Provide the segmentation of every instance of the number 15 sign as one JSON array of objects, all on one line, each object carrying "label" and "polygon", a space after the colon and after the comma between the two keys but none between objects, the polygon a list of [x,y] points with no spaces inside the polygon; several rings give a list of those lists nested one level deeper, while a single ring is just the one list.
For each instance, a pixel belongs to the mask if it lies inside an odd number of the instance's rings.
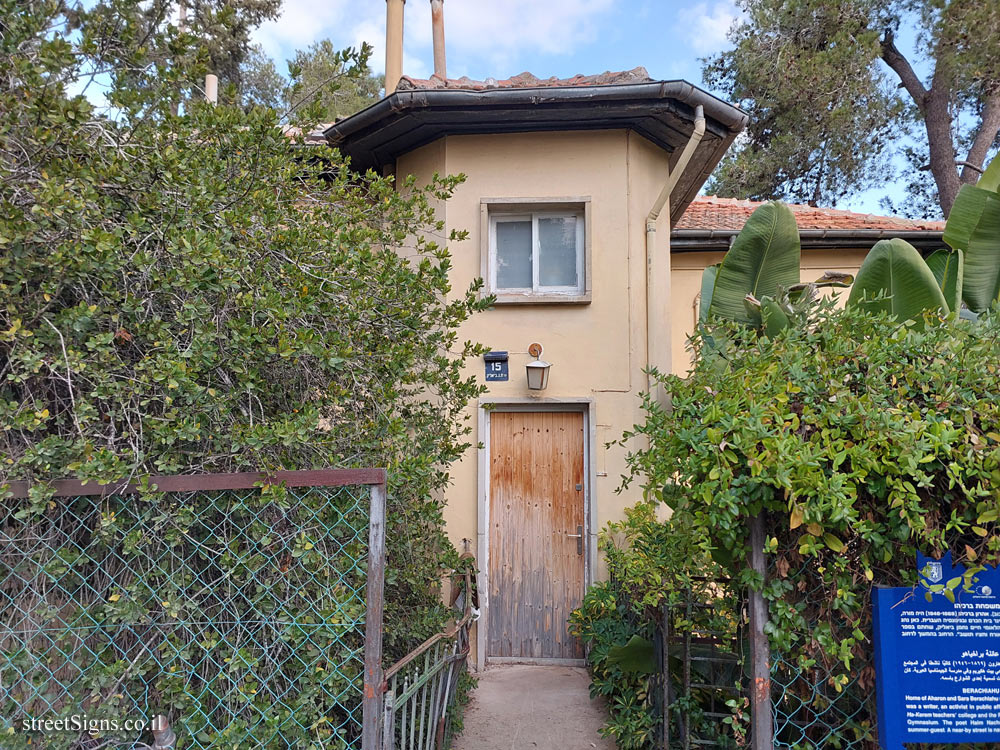
[{"label": "number 15 sign", "polygon": [[485,364],[485,381],[509,381],[508,358],[508,351],[492,351],[484,354]]}]

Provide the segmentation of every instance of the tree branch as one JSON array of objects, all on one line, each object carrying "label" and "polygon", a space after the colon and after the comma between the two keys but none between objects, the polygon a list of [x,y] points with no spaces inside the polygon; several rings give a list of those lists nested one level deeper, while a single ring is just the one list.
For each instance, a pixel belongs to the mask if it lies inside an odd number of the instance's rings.
[{"label": "tree branch", "polygon": [[985,103],[981,117],[980,125],[966,159],[967,163],[961,173],[960,179],[964,183],[970,184],[975,182],[982,171],[981,167],[990,148],[1000,132],[1000,91],[992,93]]},{"label": "tree branch", "polygon": [[924,113],[929,92],[922,83],[905,56],[899,51],[894,42],[894,32],[890,29],[886,29],[880,43],[882,51],[881,56],[884,61],[898,76],[903,86],[910,95],[921,112]]}]

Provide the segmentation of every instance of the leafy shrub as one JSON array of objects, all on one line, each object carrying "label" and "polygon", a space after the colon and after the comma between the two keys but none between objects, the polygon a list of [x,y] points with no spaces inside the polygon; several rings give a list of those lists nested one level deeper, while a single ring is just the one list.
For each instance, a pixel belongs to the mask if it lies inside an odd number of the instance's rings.
[{"label": "leafy shrub", "polygon": [[608,657],[611,651],[628,643],[633,636],[652,637],[651,623],[637,623],[634,613],[629,612],[630,602],[619,588],[610,582],[599,582],[588,590],[579,608],[573,611],[570,618],[571,632],[583,642],[587,650],[587,659],[592,681],[590,691],[592,697],[601,696],[606,700],[610,718],[601,731],[602,735],[614,737],[618,746],[624,750],[645,750],[653,747],[657,720],[651,695],[649,675],[626,671]]},{"label": "leafy shrub", "polygon": [[[103,480],[167,473],[386,466],[390,475],[385,645],[389,662],[438,629],[447,614],[436,592],[442,569],[459,561],[444,531],[441,495],[448,465],[469,446],[461,412],[481,388],[462,372],[464,359],[481,349],[456,337],[459,325],[483,306],[476,287],[455,291],[448,282],[451,261],[432,205],[448,198],[459,179],[443,178],[423,189],[374,175],[355,175],[336,151],[288,139],[272,110],[207,105],[187,82],[202,78],[196,39],[172,26],[164,4],[108,0],[69,10],[61,3],[0,1],[3,29],[0,51],[0,340],[0,491],[10,478],[39,481],[26,507],[8,502],[0,524],[37,524],[65,510],[49,500],[43,480],[66,477]],[[94,72],[106,106],[99,108],[78,93]],[[165,505],[163,523],[184,525]]]},{"label": "leafy shrub", "polygon": [[[738,601],[721,599],[714,581],[722,571],[703,551],[686,543],[692,538],[671,524],[657,521],[654,504],[646,501],[626,510],[626,520],[606,526],[600,538],[611,580],[594,584],[570,619],[572,632],[585,643],[592,680],[591,694],[606,698],[610,717],[601,733],[615,738],[620,749],[652,750],[661,731],[663,686],[654,674],[661,669],[652,640],[659,638],[665,613],[675,607],[682,617],[671,616],[673,627],[689,631],[710,632],[723,640],[736,641],[739,620]],[[682,689],[684,664],[677,649],[669,655],[665,677],[672,706],[672,737],[679,739],[682,707],[697,737],[713,741],[720,749],[732,745],[726,736],[732,734],[702,715],[711,697],[705,690],[692,690],[690,702],[686,704]],[[695,682],[710,683],[720,679],[704,661],[691,663]],[[712,602],[712,606],[685,613],[688,601]],[[737,685],[740,677],[733,669],[728,676],[730,684]],[[708,655],[710,648],[696,645],[697,655]]]},{"label": "leafy shrub", "polygon": [[753,330],[730,324],[719,338],[733,342],[721,355],[698,359],[690,377],[658,376],[668,396],[668,407],[646,401],[647,420],[635,430],[650,446],[629,456],[633,480],[641,479],[650,495],[672,504],[671,541],[681,538],[729,570],[737,585],[762,586],[748,568],[748,519],[763,515],[768,535],[765,551],[773,572],[762,589],[770,608],[769,634],[772,650],[804,674],[818,676],[831,697],[849,689],[860,707],[853,720],[834,729],[833,742],[872,741],[874,717],[870,592],[873,585],[914,585],[916,550],[938,556],[947,550],[968,566],[1000,562],[1000,340],[1000,320],[995,312],[982,315],[978,325],[928,314],[919,327],[860,310],[835,311],[821,304],[808,324],[765,338]]}]

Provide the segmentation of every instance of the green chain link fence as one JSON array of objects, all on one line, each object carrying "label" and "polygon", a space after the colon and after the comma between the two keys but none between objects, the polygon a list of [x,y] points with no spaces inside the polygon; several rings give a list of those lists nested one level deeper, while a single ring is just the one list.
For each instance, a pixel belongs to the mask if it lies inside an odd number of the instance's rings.
[{"label": "green chain link fence", "polygon": [[[807,750],[877,750],[874,669],[872,658],[855,657],[849,668],[840,662],[826,663],[820,658],[809,659],[804,665],[799,659],[787,659],[780,650],[772,648],[770,652],[771,693],[774,722],[774,745],[775,749]],[[804,628],[803,638],[821,623],[812,604],[823,599],[824,593],[823,575],[814,562],[806,562],[795,572],[780,572],[773,563],[768,567],[768,578],[787,578],[802,582],[803,587],[787,594],[787,598],[799,606]],[[839,623],[826,623],[831,629],[847,625]]]},{"label": "green chain link fence", "polygon": [[[236,748],[362,748],[364,694],[371,683],[380,675],[381,578],[384,565],[384,471],[375,470],[313,472],[279,472],[263,487],[258,474],[155,478],[158,492],[139,491],[134,485],[116,489],[61,482],[56,495],[22,486],[4,501],[0,535],[0,745],[7,750],[43,747],[58,750],[145,747],[152,735],[121,724],[166,715],[179,749]],[[32,719],[67,722],[61,731],[30,724]]]}]

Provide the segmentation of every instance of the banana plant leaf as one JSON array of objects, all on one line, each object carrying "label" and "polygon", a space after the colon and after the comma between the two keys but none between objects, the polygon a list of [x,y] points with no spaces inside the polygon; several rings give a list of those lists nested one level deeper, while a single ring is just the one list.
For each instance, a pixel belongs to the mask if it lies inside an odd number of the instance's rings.
[{"label": "banana plant leaf", "polygon": [[786,289],[798,283],[801,251],[798,230],[793,213],[787,205],[779,202],[768,202],[755,209],[724,258],[718,270],[709,309],[709,315],[753,325],[760,323],[744,304],[747,294],[759,299],[765,296],[777,298],[781,289]]},{"label": "banana plant leaf", "polygon": [[825,288],[846,288],[852,285],[855,277],[849,273],[834,271],[826,271],[821,277],[814,282],[818,287]]},{"label": "banana plant leaf", "polygon": [[1000,192],[1000,158],[994,158],[988,166],[977,182],[977,187],[992,192]]},{"label": "banana plant leaf", "polygon": [[710,307],[712,302],[716,280],[719,268],[719,264],[715,264],[705,268],[702,275],[698,321],[702,324],[707,322]]},{"label": "banana plant leaf", "polygon": [[762,318],[761,302],[751,294],[747,294],[744,300],[744,308],[746,315],[746,322],[756,328],[762,327],[763,317]]},{"label": "banana plant leaf", "polygon": [[761,299],[762,320],[765,334],[772,339],[791,325],[790,319],[779,303],[768,297]]},{"label": "banana plant leaf", "polygon": [[[944,234],[944,240],[952,249],[964,251],[964,274],[962,298],[970,309],[978,313],[988,309],[1000,295],[1000,194],[977,186],[963,185],[949,215]],[[988,173],[994,168],[991,163]]]},{"label": "banana plant leaf", "polygon": [[960,311],[961,307],[964,272],[964,253],[960,250],[954,250],[938,249],[925,260],[938,283],[952,312]]},{"label": "banana plant leaf", "polygon": [[847,302],[848,306],[861,306],[873,311],[886,311],[901,321],[910,320],[922,321],[922,313],[927,310],[939,310],[947,314],[950,308],[931,270],[914,247],[902,239],[879,240],[868,254],[857,275]]},{"label": "banana plant leaf", "polygon": [[609,649],[606,659],[606,664],[618,666],[624,673],[652,674],[656,672],[658,667],[655,656],[654,645],[651,641],[634,634],[627,643],[621,646],[616,646]]},{"label": "banana plant leaf", "polygon": [[761,328],[768,337],[774,337],[791,325],[791,321],[788,314],[776,300],[766,296],[759,301],[752,295],[747,295],[744,302],[748,315],[754,322],[755,326]]},{"label": "banana plant leaf", "polygon": [[805,282],[792,285],[788,290],[788,298],[793,304],[800,301],[810,301],[815,299],[820,288],[849,288],[854,281],[854,276],[846,273],[831,271],[827,271],[818,279],[814,282]]}]

